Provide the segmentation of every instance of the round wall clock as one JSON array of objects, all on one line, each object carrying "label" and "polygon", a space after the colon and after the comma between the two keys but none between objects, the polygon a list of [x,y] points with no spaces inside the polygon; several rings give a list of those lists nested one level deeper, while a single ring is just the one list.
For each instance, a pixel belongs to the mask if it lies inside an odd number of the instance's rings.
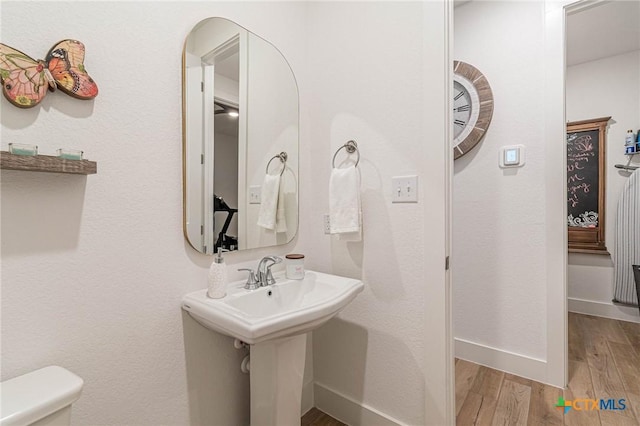
[{"label": "round wall clock", "polygon": [[453,143],[454,159],[457,159],[471,150],[483,137],[491,122],[493,110],[493,97],[491,88],[485,76],[475,67],[465,62],[454,61],[454,97],[453,101],[454,139]]}]

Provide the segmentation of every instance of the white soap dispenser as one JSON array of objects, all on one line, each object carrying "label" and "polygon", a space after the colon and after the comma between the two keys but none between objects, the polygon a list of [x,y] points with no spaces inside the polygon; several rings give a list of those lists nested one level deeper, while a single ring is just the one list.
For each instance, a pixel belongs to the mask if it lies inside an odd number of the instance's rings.
[{"label": "white soap dispenser", "polygon": [[222,256],[222,251],[228,251],[219,247],[218,250],[217,255],[210,267],[208,275],[208,287],[207,296],[210,298],[218,299],[226,296],[227,273],[226,269],[226,265]]}]

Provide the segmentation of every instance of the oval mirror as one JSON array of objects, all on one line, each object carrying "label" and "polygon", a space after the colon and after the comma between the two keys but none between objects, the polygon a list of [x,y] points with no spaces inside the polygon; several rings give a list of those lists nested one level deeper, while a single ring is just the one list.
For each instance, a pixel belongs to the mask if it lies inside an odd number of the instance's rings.
[{"label": "oval mirror", "polygon": [[198,23],[186,38],[183,53],[183,134],[184,234],[191,246],[201,253],[214,254],[220,247],[229,250],[240,250],[284,244],[292,240],[298,229],[298,89],[292,70],[284,57],[273,45],[233,22],[222,18],[209,18]]}]

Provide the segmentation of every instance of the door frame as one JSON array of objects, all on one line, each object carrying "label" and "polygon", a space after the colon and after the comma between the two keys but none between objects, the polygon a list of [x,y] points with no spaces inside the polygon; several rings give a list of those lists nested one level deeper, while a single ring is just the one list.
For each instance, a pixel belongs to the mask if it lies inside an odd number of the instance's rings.
[{"label": "door frame", "polygon": [[[545,142],[545,163],[546,167],[544,183],[547,203],[544,212],[546,227],[546,309],[546,383],[563,389],[568,381],[568,330],[567,271],[568,254],[567,249],[568,245],[566,220],[567,214],[566,191],[566,155],[564,142],[566,129],[565,122],[565,54],[566,50],[565,33],[566,14],[595,2],[590,0],[545,0],[544,9],[544,55],[545,67],[544,74],[546,103],[544,127]],[[448,364],[447,399],[451,399],[451,403],[447,404],[448,424],[455,424],[455,401],[454,336],[452,328],[451,315],[453,310],[451,294],[451,272],[447,271],[446,277],[448,321],[445,327],[449,345],[446,350],[450,355],[450,364]],[[447,253],[450,253],[451,217],[451,181],[453,170],[450,158],[446,168],[449,176],[446,190],[447,198]],[[453,6],[450,4],[447,22],[450,28],[447,48],[449,59],[453,58]],[[448,85],[453,86],[452,69],[448,75]],[[448,140],[452,140],[453,128],[448,128]],[[446,102],[447,114],[452,107]]]},{"label": "door frame", "polygon": [[[567,281],[568,258],[567,203],[566,199],[567,183],[567,164],[565,143],[566,137],[566,101],[565,96],[566,74],[566,19],[568,15],[601,3],[605,0],[545,0],[545,65],[546,103],[545,118],[546,166],[547,207],[546,211],[548,247],[553,247],[547,254],[547,383],[565,388],[568,382],[568,302]],[[556,277],[562,277],[561,283]]]}]

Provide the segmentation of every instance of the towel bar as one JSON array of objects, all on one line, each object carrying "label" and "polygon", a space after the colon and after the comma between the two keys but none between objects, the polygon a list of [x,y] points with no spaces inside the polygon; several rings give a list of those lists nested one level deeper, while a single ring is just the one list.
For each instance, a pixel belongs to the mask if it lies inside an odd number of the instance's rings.
[{"label": "towel bar", "polygon": [[360,155],[359,150],[355,141],[351,140],[350,140],[345,143],[345,144],[338,148],[338,149],[335,153],[332,160],[332,168],[336,168],[335,164],[335,160],[340,150],[344,149],[348,152],[346,153],[352,154],[355,152],[357,155],[356,163],[355,163],[354,167],[357,167],[360,159]]},{"label": "towel bar", "polygon": [[266,174],[269,174],[269,167],[271,163],[274,159],[280,159],[280,160],[282,164],[282,169],[280,173],[281,177],[286,167],[286,162],[288,158],[288,154],[284,151],[272,157],[267,164],[266,169]]}]

